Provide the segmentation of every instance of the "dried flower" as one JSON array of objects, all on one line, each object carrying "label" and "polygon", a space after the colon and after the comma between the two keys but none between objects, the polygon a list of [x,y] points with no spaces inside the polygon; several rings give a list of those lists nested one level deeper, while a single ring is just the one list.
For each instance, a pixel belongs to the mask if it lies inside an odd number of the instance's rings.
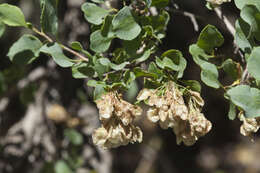
[{"label": "dried flower", "polygon": [[190,102],[189,105],[189,112],[187,121],[178,121],[178,126],[174,127],[173,130],[175,133],[177,137],[177,144],[180,144],[182,141],[185,145],[189,146],[193,145],[198,139],[200,137],[205,135],[211,130],[212,126],[211,122],[207,120],[198,108],[194,107],[194,104]]},{"label": "dried flower", "polygon": [[93,143],[105,149],[119,147],[117,146],[126,145],[129,143],[140,142],[142,141],[142,132],[140,128],[132,124],[134,119],[142,114],[142,109],[138,106],[132,105],[121,98],[123,97],[115,92],[109,92],[103,95],[102,95],[100,99],[96,101],[97,106],[99,110],[100,118],[102,126],[95,131],[92,136],[93,140]]},{"label": "dried flower", "polygon": [[92,136],[94,144],[101,147],[105,149],[114,148],[122,145],[126,145],[129,143],[140,142],[138,143],[142,142],[142,132],[140,128],[130,124],[126,126],[122,123],[119,121],[114,120],[114,122],[109,122],[96,130],[95,131]]},{"label": "dried flower", "polygon": [[147,112],[147,116],[150,121],[156,123],[158,121],[162,129],[172,128],[176,136],[177,140],[177,144],[183,143],[188,146],[193,145],[197,141],[199,137],[203,136],[210,131],[212,125],[204,116],[200,111],[200,107],[204,105],[204,101],[198,92],[189,91],[190,98],[188,108],[186,105],[183,98],[182,94],[173,82],[169,82],[165,87],[165,91],[162,95],[158,95],[158,90],[154,89],[144,89],[138,94],[137,100],[141,101],[144,100],[151,108]]},{"label": "dried flower", "polygon": [[241,122],[242,120],[243,122],[243,123],[240,128],[240,133],[245,136],[248,136],[253,135],[251,134],[257,132],[260,126],[260,122],[259,118],[245,118],[243,114],[242,113],[238,116]]}]

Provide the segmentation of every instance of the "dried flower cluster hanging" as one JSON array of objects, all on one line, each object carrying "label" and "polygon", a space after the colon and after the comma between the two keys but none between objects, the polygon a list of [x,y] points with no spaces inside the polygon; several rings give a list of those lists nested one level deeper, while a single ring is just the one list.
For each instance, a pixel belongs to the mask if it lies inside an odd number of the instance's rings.
[{"label": "dried flower cluster hanging", "polygon": [[101,98],[96,101],[97,106],[99,110],[99,117],[101,121],[102,126],[95,131],[92,136],[94,144],[95,144],[105,149],[113,148],[130,143],[138,142],[142,142],[142,130],[138,127],[133,125],[133,120],[138,116],[142,115],[142,109],[127,102],[123,100],[121,95],[116,92],[109,92],[101,96]]},{"label": "dried flower cluster hanging", "polygon": [[238,117],[239,117],[240,121],[243,121],[243,123],[240,128],[240,133],[245,136],[249,136],[256,132],[257,132],[260,127],[260,119],[258,118],[245,118],[243,114],[244,113],[240,113]]},{"label": "dried flower cluster hanging", "polygon": [[182,94],[173,82],[168,82],[164,91],[156,89],[143,89],[139,94],[137,98],[138,101],[145,101],[145,103],[151,107],[147,112],[147,116],[150,121],[154,122],[159,122],[160,126],[165,129],[169,128],[173,128],[173,130],[176,135],[177,140],[177,144],[183,143],[188,146],[192,145],[197,141],[199,137],[203,136],[210,131],[212,125],[204,116],[200,111],[200,107],[204,105],[204,102],[199,93],[191,91],[189,91],[189,100],[188,107],[185,103]]}]

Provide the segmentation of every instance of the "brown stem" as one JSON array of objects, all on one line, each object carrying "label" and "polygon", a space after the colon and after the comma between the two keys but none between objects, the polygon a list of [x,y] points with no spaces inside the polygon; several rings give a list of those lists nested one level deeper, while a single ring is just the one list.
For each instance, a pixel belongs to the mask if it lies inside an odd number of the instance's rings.
[{"label": "brown stem", "polygon": [[87,58],[75,51],[71,49],[64,45],[60,45],[63,49],[78,57],[83,60],[87,62],[89,61],[88,58]]},{"label": "brown stem", "polygon": [[[76,56],[84,61],[88,62],[89,61],[88,58],[85,57],[79,53],[75,51],[64,45],[60,44],[61,48],[72,54]],[[33,27],[32,26],[32,30],[39,35],[43,37],[49,42],[51,43],[54,42],[50,37],[43,32],[38,30],[37,28]]]},{"label": "brown stem", "polygon": [[48,40],[48,42],[52,43],[53,41],[51,38],[44,33],[38,30],[37,28],[33,27],[32,26],[32,30],[36,33],[43,37],[47,40]]}]

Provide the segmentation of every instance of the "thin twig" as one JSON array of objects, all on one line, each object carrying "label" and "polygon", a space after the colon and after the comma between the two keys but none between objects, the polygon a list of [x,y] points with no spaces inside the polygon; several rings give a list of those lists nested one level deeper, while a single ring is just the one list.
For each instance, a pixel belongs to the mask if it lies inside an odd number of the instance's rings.
[{"label": "thin twig", "polygon": [[[222,20],[223,20],[223,21],[226,26],[228,30],[232,35],[234,38],[235,36],[235,28],[228,19],[223,13],[220,7],[216,7],[215,9],[214,7],[214,10],[218,17]],[[241,58],[242,63],[243,63],[247,62],[245,61],[245,57],[244,56],[240,50],[239,46],[235,43],[235,39],[233,43],[235,47],[235,51],[236,55],[238,52],[238,54]],[[242,84],[246,82],[250,76],[248,72],[248,71],[247,67],[246,67],[242,75],[241,79],[240,84]]]},{"label": "thin twig", "polygon": [[44,33],[38,30],[37,28],[33,27],[32,26],[32,30],[36,33],[45,38],[48,42],[52,43],[53,41],[51,38]]},{"label": "thin twig", "polygon": [[194,29],[197,33],[199,30],[199,26],[197,21],[196,18],[201,18],[192,13],[185,11],[184,11],[177,9],[167,9],[170,11],[174,13],[178,13],[189,18],[190,19],[192,24],[193,24]]},{"label": "thin twig", "polygon": [[71,49],[66,46],[62,45],[60,45],[63,49],[71,53],[72,54],[73,54],[83,60],[87,62],[89,61],[88,58],[87,58],[75,51]]},{"label": "thin twig", "polygon": [[214,8],[214,10],[218,17],[222,20],[223,20],[223,21],[225,24],[230,33],[234,36],[235,36],[235,28],[234,27],[228,19],[222,12],[222,11],[219,7],[215,7],[217,8]]},{"label": "thin twig", "polygon": [[[79,53],[75,51],[64,45],[60,44],[61,48],[72,54],[76,56],[84,61],[88,62],[89,61],[88,58],[85,57]],[[32,30],[36,33],[43,37],[49,42],[51,43],[54,42],[50,37],[43,32],[38,30],[37,28],[33,27],[32,26]]]}]

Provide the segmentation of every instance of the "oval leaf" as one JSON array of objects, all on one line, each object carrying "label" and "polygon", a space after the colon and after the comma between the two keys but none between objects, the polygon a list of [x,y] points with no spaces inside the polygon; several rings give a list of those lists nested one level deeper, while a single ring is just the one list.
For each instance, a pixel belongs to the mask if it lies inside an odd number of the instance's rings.
[{"label": "oval leaf", "polygon": [[93,3],[85,3],[81,6],[81,10],[84,12],[84,16],[87,21],[91,23],[96,25],[100,25],[103,21],[104,19],[109,13],[108,11],[100,7]]},{"label": "oval leaf", "polygon": [[27,26],[24,15],[20,9],[21,8],[16,7],[16,6],[5,3],[1,4],[0,5],[0,21],[1,21],[7,25],[10,26],[22,26],[27,27]]},{"label": "oval leaf", "polygon": [[250,86],[246,85],[241,85],[234,87],[226,92],[228,96],[229,96],[231,101],[237,106],[241,108],[245,111],[245,116],[248,118],[252,118],[259,117],[260,115],[260,90],[256,88],[251,88]]},{"label": "oval leaf", "polygon": [[40,50],[41,52],[51,55],[51,56],[53,59],[59,66],[64,67],[70,67],[74,64],[71,59],[70,59],[64,55],[62,50],[60,46],[56,43],[55,43],[51,45],[49,45],[45,44]]},{"label": "oval leaf", "polygon": [[200,34],[199,38],[197,42],[197,45],[201,48],[205,50],[206,52],[211,53],[215,47],[219,47],[224,43],[224,39],[222,35],[215,26],[211,25],[207,25],[202,31]]},{"label": "oval leaf", "polygon": [[4,23],[0,21],[0,38],[1,38],[5,31],[5,24]]},{"label": "oval leaf", "polygon": [[101,53],[107,51],[110,46],[111,42],[113,38],[106,37],[102,36],[101,32],[102,31],[98,30],[94,32],[93,32],[90,37],[90,49],[97,53]]},{"label": "oval leaf", "polygon": [[259,69],[260,65],[260,47],[255,47],[252,52],[248,59],[247,67],[248,71],[255,79],[260,80],[260,67]]},{"label": "oval leaf", "polygon": [[23,35],[19,40],[15,42],[9,50],[9,51],[7,55],[11,61],[12,61],[17,64],[23,65],[31,63],[34,60],[39,56],[39,51],[42,45],[41,41],[36,37],[32,35],[29,35],[25,34],[27,35]]},{"label": "oval leaf", "polygon": [[137,37],[140,33],[141,32],[141,28],[135,21],[131,13],[130,8],[126,6],[119,11],[112,21],[113,29],[117,37],[123,40],[132,40]]},{"label": "oval leaf", "polygon": [[58,25],[57,8],[57,0],[41,0],[41,15],[40,19],[41,27],[44,32],[52,33],[52,34],[56,35],[58,31]]}]

